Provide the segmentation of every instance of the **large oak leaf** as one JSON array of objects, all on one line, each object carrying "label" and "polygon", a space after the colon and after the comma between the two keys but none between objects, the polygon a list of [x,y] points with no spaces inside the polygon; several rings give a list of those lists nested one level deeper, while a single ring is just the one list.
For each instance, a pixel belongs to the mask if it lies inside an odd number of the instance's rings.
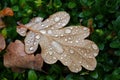
[{"label": "large oak leaf", "polygon": [[[70,18],[69,14],[63,11],[59,12],[58,12],[52,15],[47,19],[43,21],[43,18],[39,17],[37,17],[31,20],[28,24],[22,25],[20,24],[17,29],[17,32],[22,36],[26,36],[25,39],[25,49],[26,53],[31,54],[35,52],[37,49],[39,44],[41,46],[41,50],[42,50],[41,54],[45,62],[49,64],[53,64],[54,63],[58,60],[60,61],[66,66],[73,72],[78,72],[81,70],[82,66],[87,69],[90,70],[94,70],[96,66],[96,60],[95,58],[98,54],[99,49],[95,43],[89,40],[85,39],[90,34],[90,30],[86,27],[82,26],[70,26],[63,28],[68,23]],[[29,32],[26,31],[29,30]]]}]

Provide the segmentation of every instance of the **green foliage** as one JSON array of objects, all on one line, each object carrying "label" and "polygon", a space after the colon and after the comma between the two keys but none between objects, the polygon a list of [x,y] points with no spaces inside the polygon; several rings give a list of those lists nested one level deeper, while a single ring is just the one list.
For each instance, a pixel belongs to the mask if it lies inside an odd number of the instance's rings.
[{"label": "green foliage", "polygon": [[[83,26],[87,26],[88,22],[89,19],[93,19],[92,29],[93,27],[94,29],[89,38],[91,40],[95,42],[99,47],[100,51],[98,56],[97,57],[97,64],[98,62],[96,69],[93,71],[88,71],[83,69],[81,72],[77,73],[71,73],[68,69],[68,68],[64,66],[60,63],[58,62],[55,64],[51,65],[45,64],[43,69],[41,72],[32,70],[26,70],[25,72],[21,73],[17,73],[13,72],[9,69],[5,68],[3,65],[3,55],[5,52],[5,50],[0,53],[0,80],[120,80],[120,0],[0,0],[0,9],[2,9],[6,7],[8,7],[12,8],[14,12],[14,16],[12,17],[4,17],[3,20],[6,24],[6,28],[2,29],[0,32],[4,35],[6,39],[7,45],[12,41],[19,39],[23,40],[23,38],[19,36],[16,32],[17,21],[22,21],[20,22],[24,24],[28,22],[29,22],[30,19],[37,16],[42,16],[40,17],[46,18],[55,12],[60,11],[66,11],[70,14],[71,18],[70,23],[67,25],[78,25],[82,24]],[[80,20],[81,18],[82,22],[80,24]]]},{"label": "green foliage", "polygon": [[34,70],[29,70],[28,75],[28,80],[37,80],[37,76]]}]

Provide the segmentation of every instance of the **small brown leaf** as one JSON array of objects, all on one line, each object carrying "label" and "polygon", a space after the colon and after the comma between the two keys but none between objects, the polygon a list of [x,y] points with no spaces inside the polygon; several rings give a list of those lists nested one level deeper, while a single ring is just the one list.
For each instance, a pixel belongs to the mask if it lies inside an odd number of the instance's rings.
[{"label": "small brown leaf", "polygon": [[7,16],[13,16],[14,14],[11,8],[4,8],[4,9],[0,11],[0,17]]},{"label": "small brown leaf", "polygon": [[38,54],[34,56],[34,54],[29,55],[25,53],[24,49],[24,45],[21,41],[17,40],[13,43],[13,42],[9,44],[8,49],[7,47],[7,52],[4,56],[4,65],[9,68],[12,68],[13,71],[19,71],[17,72],[24,71],[22,70],[26,68],[38,70],[40,71],[42,66],[43,66],[43,60],[40,54]]},{"label": "small brown leaf", "polygon": [[5,25],[1,18],[0,19],[0,29],[5,27]]},{"label": "small brown leaf", "polygon": [[4,49],[6,45],[4,37],[0,34],[0,52]]},{"label": "small brown leaf", "polygon": [[14,14],[11,8],[6,8],[0,11],[0,29],[5,27],[5,25],[1,18],[1,17],[8,16],[13,16]]}]

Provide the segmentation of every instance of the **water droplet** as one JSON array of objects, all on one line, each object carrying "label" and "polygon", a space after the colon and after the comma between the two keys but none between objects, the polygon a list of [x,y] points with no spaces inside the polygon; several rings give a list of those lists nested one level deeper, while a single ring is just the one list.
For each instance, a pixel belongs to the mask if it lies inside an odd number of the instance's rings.
[{"label": "water droplet", "polygon": [[67,39],[64,40],[67,41]]},{"label": "water droplet", "polygon": [[49,22],[48,18],[46,21],[47,22]]},{"label": "water droplet", "polygon": [[68,55],[65,55],[67,54],[63,55],[65,57]]},{"label": "water droplet", "polygon": [[58,23],[58,25],[61,25],[61,23]]},{"label": "water droplet", "polygon": [[61,19],[59,17],[55,17],[54,21],[55,19],[55,22],[57,22]]},{"label": "water droplet", "polygon": [[88,29],[89,28],[84,27],[83,29],[84,31]]},{"label": "water droplet", "polygon": [[73,41],[68,41],[68,43],[73,43]]},{"label": "water droplet", "polygon": [[93,49],[98,49],[96,45],[94,44],[92,44]]},{"label": "water droplet", "polygon": [[83,34],[85,36],[88,34],[85,34],[87,33]]},{"label": "water droplet", "polygon": [[81,64],[81,61],[78,62]]},{"label": "water droplet", "polygon": [[46,30],[41,30],[39,31],[43,34],[46,34]]},{"label": "water droplet", "polygon": [[36,23],[41,21],[42,19],[43,18],[36,17],[35,20]]},{"label": "water droplet", "polygon": [[38,44],[36,43],[38,42],[34,42],[34,45]]},{"label": "water droplet", "polygon": [[73,41],[69,41],[69,43],[73,43]]},{"label": "water droplet", "polygon": [[36,39],[40,39],[40,35],[36,35],[35,39],[36,37]]},{"label": "water droplet", "polygon": [[64,36],[62,33],[61,36]]},{"label": "water droplet", "polygon": [[31,51],[35,48],[32,47],[30,47],[29,50]]},{"label": "water droplet", "polygon": [[77,40],[74,42],[78,43],[80,41]]},{"label": "water droplet", "polygon": [[48,30],[47,34],[48,32],[48,34],[52,34],[52,30]]},{"label": "water droplet", "polygon": [[84,53],[83,49],[82,51],[81,49],[81,53]]},{"label": "water droplet", "polygon": [[46,28],[49,27],[47,24]]},{"label": "water droplet", "polygon": [[70,29],[66,29],[65,32],[66,33],[71,33],[71,30]]},{"label": "water droplet", "polygon": [[74,53],[74,50],[70,50],[70,53]]},{"label": "water droplet", "polygon": [[90,66],[86,65],[87,68]]},{"label": "water droplet", "polygon": [[63,26],[67,25],[63,23],[62,26]]},{"label": "water droplet", "polygon": [[63,57],[59,58],[62,59],[63,59]]},{"label": "water droplet", "polygon": [[65,64],[68,64],[68,62],[65,62]]},{"label": "water droplet", "polygon": [[49,51],[49,54],[52,55],[54,53],[51,51]]},{"label": "water droplet", "polygon": [[97,53],[92,54],[95,56],[97,56]]},{"label": "water droplet", "polygon": [[43,27],[45,25],[42,24],[41,26]]},{"label": "water droplet", "polygon": [[25,31],[24,30],[20,30],[21,32],[21,34],[25,34]]},{"label": "water droplet", "polygon": [[58,37],[58,35],[55,35],[55,37]]},{"label": "water droplet", "polygon": [[73,27],[70,27],[70,29],[73,29]]},{"label": "water droplet", "polygon": [[67,38],[70,40],[71,40],[71,37]]},{"label": "water droplet", "polygon": [[56,57],[54,57],[52,58],[56,60]]},{"label": "water droplet", "polygon": [[78,67],[77,69],[76,67],[76,71],[79,71]]},{"label": "water droplet", "polygon": [[32,41],[28,40],[27,43],[28,44]]}]

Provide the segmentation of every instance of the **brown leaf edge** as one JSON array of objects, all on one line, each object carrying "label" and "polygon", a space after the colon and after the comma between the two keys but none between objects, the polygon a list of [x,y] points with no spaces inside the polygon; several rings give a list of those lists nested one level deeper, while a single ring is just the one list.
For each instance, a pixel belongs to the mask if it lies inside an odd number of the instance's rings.
[{"label": "brown leaf edge", "polygon": [[13,10],[11,8],[7,7],[8,8],[4,8],[4,9],[0,11],[0,29],[5,27],[5,23],[3,22],[1,18],[5,16],[13,16],[14,14]]},{"label": "brown leaf edge", "polygon": [[6,45],[4,37],[0,34],[0,53],[6,46]]},{"label": "brown leaf edge", "polygon": [[7,7],[5,8],[4,9],[0,11],[0,17],[9,16],[13,16],[14,14],[13,10],[11,8]]},{"label": "brown leaf edge", "polygon": [[41,71],[41,69],[43,65],[43,60],[41,56],[41,54],[34,55],[34,54],[29,55],[25,53],[24,48],[24,44],[19,40],[14,41],[16,42],[12,42],[8,45],[7,50],[7,52],[4,56],[4,66],[8,68],[12,68],[12,71],[17,72],[22,72],[26,69],[28,68],[29,69],[34,69],[40,71]]}]

